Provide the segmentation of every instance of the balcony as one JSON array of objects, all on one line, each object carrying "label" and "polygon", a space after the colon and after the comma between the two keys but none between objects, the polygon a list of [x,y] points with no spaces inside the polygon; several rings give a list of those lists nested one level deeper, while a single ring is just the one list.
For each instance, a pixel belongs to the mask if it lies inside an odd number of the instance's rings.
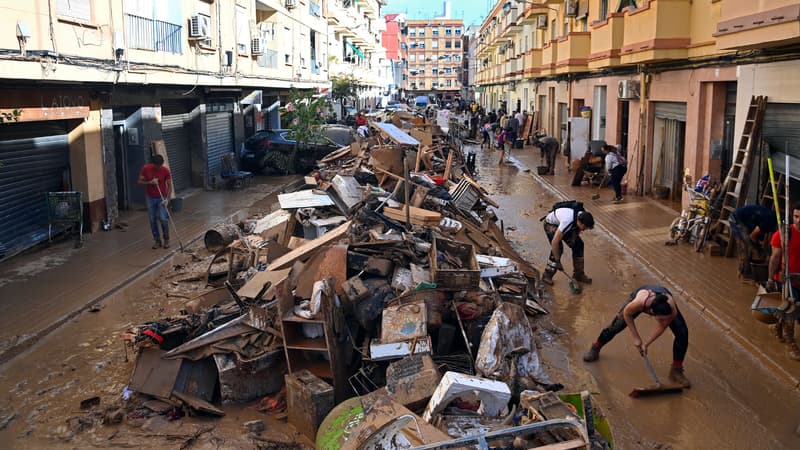
[{"label": "balcony", "polygon": [[588,71],[588,58],[590,51],[591,32],[569,32],[568,35],[557,42],[557,50],[558,60],[556,64],[556,73],[561,74]]},{"label": "balcony", "polygon": [[[724,0],[721,5],[720,17],[714,35],[718,49],[731,50],[766,48],[797,44],[800,40],[800,4],[792,1],[757,2],[750,0]],[[763,3],[771,3],[776,6],[771,8],[762,7]],[[774,3],[784,3],[784,6],[778,6]]]},{"label": "balcony", "polygon": [[558,59],[558,42],[554,40],[544,45],[542,49],[542,53],[541,76],[556,75],[556,70]]},{"label": "balcony", "polygon": [[686,59],[688,55],[688,48],[691,42],[690,35],[690,13],[691,5],[689,0],[672,0],[674,1],[649,2],[644,6],[631,11],[629,7],[624,14],[625,26],[620,64],[634,64],[677,59]]},{"label": "balcony", "polygon": [[541,73],[542,57],[542,49],[530,49],[524,56],[524,63],[523,78],[534,78],[538,77]]},{"label": "balcony", "polygon": [[597,21],[591,24],[591,33],[590,52],[588,58],[588,69],[594,69],[612,67],[620,65],[620,55],[623,44],[625,25],[624,13],[611,13],[604,21]]},{"label": "balcony", "polygon": [[368,17],[374,19],[378,18],[377,13],[378,15],[378,9],[375,0],[362,0],[357,3],[357,7]]}]

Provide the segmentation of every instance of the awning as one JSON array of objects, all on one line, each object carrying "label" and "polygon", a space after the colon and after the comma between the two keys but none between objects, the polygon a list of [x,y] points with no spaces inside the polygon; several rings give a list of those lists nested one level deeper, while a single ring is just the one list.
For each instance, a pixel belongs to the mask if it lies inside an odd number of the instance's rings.
[{"label": "awning", "polygon": [[359,57],[364,58],[365,58],[364,54],[354,45],[350,42],[349,41],[345,41],[345,42]]}]

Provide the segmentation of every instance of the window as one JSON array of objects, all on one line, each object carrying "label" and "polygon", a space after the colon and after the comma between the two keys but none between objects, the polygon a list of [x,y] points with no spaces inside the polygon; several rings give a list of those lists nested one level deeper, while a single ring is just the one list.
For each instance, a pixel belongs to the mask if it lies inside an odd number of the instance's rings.
[{"label": "window", "polygon": [[445,28],[445,35],[447,36],[451,35],[452,31],[452,29],[450,28]]},{"label": "window", "polygon": [[425,29],[423,28],[419,28],[418,31],[419,36],[424,36],[425,34]]},{"label": "window", "polygon": [[236,17],[237,39],[237,49],[239,54],[249,54],[250,50],[249,48],[250,44],[249,16],[245,7],[236,4]]},{"label": "window", "polygon": [[433,81],[431,85],[432,87],[433,88],[437,88],[439,85],[439,83],[435,81],[434,82]]},{"label": "window", "polygon": [[438,48],[439,46],[439,42],[438,40],[434,40],[430,43],[432,44],[431,47],[434,48]]},{"label": "window", "polygon": [[435,36],[439,35],[439,28],[437,27],[432,29],[432,34]]},{"label": "window", "polygon": [[599,20],[603,20],[607,18],[608,12],[608,0],[600,0],[599,15]]},{"label": "window", "polygon": [[312,16],[321,17],[321,9],[320,4],[316,1],[315,0],[311,0],[309,4],[309,11]]},{"label": "window", "polygon": [[416,36],[416,30],[415,28],[411,28],[409,32],[409,35],[412,36]]},{"label": "window", "polygon": [[444,55],[443,59],[448,62],[451,61],[451,55]]},{"label": "window", "polygon": [[420,75],[424,75],[425,74],[425,70],[426,69],[423,68],[419,69],[419,73]]},{"label": "window", "polygon": [[416,55],[414,54],[410,54],[409,57],[409,61],[414,62],[416,61]]},{"label": "window", "polygon": [[455,55],[455,61],[461,61],[461,56],[459,55]]},{"label": "window", "polygon": [[448,41],[445,41],[445,48],[451,48],[452,46],[452,42],[450,40],[446,40]]},{"label": "window", "polygon": [[317,49],[318,47],[317,42],[318,36],[316,30],[310,30],[310,48],[311,66],[311,70],[312,74],[317,74],[320,72],[320,68],[321,64],[318,64],[319,60],[317,56]]},{"label": "window", "polygon": [[456,40],[455,43],[455,48],[461,48],[461,42],[460,40]]},{"label": "window", "polygon": [[400,44],[400,48],[402,49],[406,49],[407,48],[407,44],[405,42],[401,42]]},{"label": "window", "polygon": [[420,81],[419,86],[420,88],[424,88],[425,86],[425,81]]},{"label": "window", "polygon": [[445,85],[446,87],[450,87],[451,85],[451,80],[447,79],[449,80],[445,80]]},{"label": "window", "polygon": [[91,13],[91,0],[57,0],[56,5],[56,13],[61,16],[86,22],[90,22],[92,18]]},{"label": "window", "polygon": [[455,34],[458,35],[462,34],[461,33],[461,28],[456,28],[455,30]]},{"label": "window", "polygon": [[425,48],[425,44],[423,43],[419,43],[418,46],[420,49],[424,49]]},{"label": "window", "polygon": [[448,67],[444,69],[444,73],[448,74],[452,73],[452,69],[449,67]]},{"label": "window", "polygon": [[434,68],[433,70],[432,68],[432,74],[434,75],[438,75],[439,71],[438,68]]},{"label": "window", "polygon": [[629,7],[632,9],[636,9],[637,5],[635,0],[620,0],[619,5],[616,12],[622,12],[623,8]]},{"label": "window", "polygon": [[[184,20],[180,7],[176,8],[162,7],[156,8],[152,2],[145,3],[146,0],[133,1],[129,0],[124,3],[125,37],[127,47],[131,48],[178,54],[182,53],[183,38],[182,33],[183,27],[180,23]],[[208,12],[209,14],[198,14],[206,19],[201,22],[206,25],[211,24],[210,11],[202,10],[198,12]],[[210,38],[201,42],[210,44],[211,29],[203,28],[204,31]],[[68,2],[73,5],[79,2]]]}]

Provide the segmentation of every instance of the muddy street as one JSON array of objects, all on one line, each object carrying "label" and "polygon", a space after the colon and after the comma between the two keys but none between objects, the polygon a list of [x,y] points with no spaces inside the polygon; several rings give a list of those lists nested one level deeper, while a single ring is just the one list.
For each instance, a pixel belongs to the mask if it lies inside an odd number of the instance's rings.
[{"label": "muddy street", "polygon": [[[543,304],[551,313],[534,319],[541,358],[553,382],[563,383],[566,391],[591,390],[610,420],[618,449],[797,448],[797,411],[800,406],[796,390],[769,371],[725,333],[676,296],[691,333],[685,371],[693,386],[682,394],[640,399],[629,398],[630,389],[653,384],[647,369],[633,347],[627,330],[603,349],[599,361],[585,364],[580,358],[605,325],[609,323],[634,287],[659,283],[659,278],[597,227],[583,234],[587,247],[587,272],[595,281],[573,295],[563,274],[556,274],[554,287],[544,289]],[[266,434],[277,441],[311,446],[289,426],[255,410],[252,404],[225,408],[225,418],[185,418],[171,422],[152,421],[135,428],[127,425],[91,426],[80,421],[87,414],[79,408],[81,401],[98,395],[104,408],[120,404],[134,365],[134,355],[125,352],[121,336],[136,324],[178,313],[190,292],[181,292],[174,276],[177,267],[190,265],[196,260],[189,254],[179,254],[160,270],[142,277],[103,301],[97,311],[79,315],[0,369],[0,391],[7,393],[0,399],[0,448],[128,448],[157,447],[178,448],[190,441],[198,448],[252,448],[259,445],[245,436],[242,423],[258,418],[266,423]],[[539,220],[557,198],[525,170],[524,154],[515,155],[515,163],[498,166],[496,154],[473,148],[478,153],[479,181],[496,199],[507,235],[520,253],[538,268],[543,268],[548,245]],[[651,359],[659,376],[666,378],[671,360],[672,334],[668,331],[650,347]],[[264,192],[247,191],[242,198],[229,198],[225,205],[270,209]],[[648,336],[656,322],[643,315],[637,322],[641,336]],[[568,273],[572,268],[569,249],[562,260]],[[205,257],[198,243],[191,248],[198,257]]]},{"label": "muddy street", "polygon": [[[555,285],[545,290],[545,305],[552,314],[538,321],[542,358],[548,365],[552,378],[565,384],[567,392],[586,389],[596,394],[612,423],[617,444],[622,448],[661,448],[684,449],[715,448],[796,448],[800,438],[794,434],[800,401],[795,390],[745,351],[721,329],[711,324],[676,294],[679,307],[689,326],[689,348],[685,365],[692,387],[681,394],[638,399],[627,396],[633,387],[652,386],[653,382],[626,329],[602,350],[600,360],[586,364],[581,358],[623,304],[632,290],[644,284],[660,284],[659,278],[597,228],[582,234],[586,245],[586,270],[594,282],[577,295],[570,291],[567,279],[560,273],[554,277]],[[536,161],[530,149],[516,151],[515,164],[497,165],[498,155],[476,147],[480,168],[479,182],[493,193],[500,204],[507,233],[523,255],[542,269],[548,255],[548,244],[539,220],[557,199],[525,171],[525,161]],[[672,356],[672,335],[668,329],[649,349],[650,358],[659,377],[666,380]],[[649,336],[656,322],[644,315],[636,321],[641,337]],[[566,249],[562,261],[571,274],[570,249]],[[669,265],[677,268],[682,262],[677,258]],[[748,317],[754,327],[764,327]],[[687,258],[698,258],[689,252]],[[793,362],[785,360],[790,369]]]}]

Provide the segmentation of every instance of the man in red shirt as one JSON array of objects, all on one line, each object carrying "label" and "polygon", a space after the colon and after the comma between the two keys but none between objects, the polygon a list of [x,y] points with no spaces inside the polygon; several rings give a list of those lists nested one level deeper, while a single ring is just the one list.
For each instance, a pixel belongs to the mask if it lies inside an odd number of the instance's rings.
[{"label": "man in red shirt", "polygon": [[[169,248],[169,217],[166,209],[169,197],[172,191],[171,172],[168,168],[163,166],[164,160],[163,156],[159,155],[153,155],[151,164],[147,164],[141,169],[138,181],[138,184],[146,186],[146,197],[148,214],[152,232],[154,239],[153,249],[164,248]],[[162,244],[158,223],[160,222],[164,240]]]},{"label": "man in red shirt", "polygon": [[[797,308],[790,307],[794,312],[787,314],[782,314],[778,323],[772,326],[773,331],[780,341],[786,343],[787,347],[786,352],[788,357],[794,360],[800,360],[800,352],[795,341],[795,322],[797,318]],[[787,248],[788,255],[789,274],[800,274],[800,203],[794,203],[792,213],[792,224],[790,228],[789,240]],[[782,258],[781,231],[776,231],[771,238],[772,254],[769,261],[769,273],[771,277],[767,284],[767,290],[776,291],[781,289],[783,265]],[[791,283],[792,295],[796,303],[800,298],[800,281],[793,277]]]}]

